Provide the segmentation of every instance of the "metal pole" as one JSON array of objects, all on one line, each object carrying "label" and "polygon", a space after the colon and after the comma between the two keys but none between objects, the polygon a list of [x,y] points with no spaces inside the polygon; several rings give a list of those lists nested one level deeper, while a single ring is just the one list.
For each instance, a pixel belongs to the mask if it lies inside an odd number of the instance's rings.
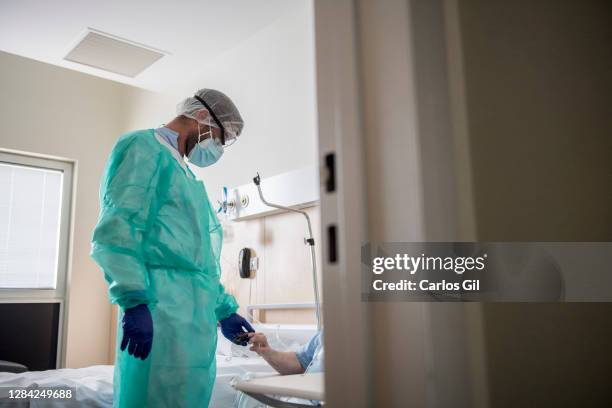
[{"label": "metal pole", "polygon": [[321,322],[320,301],[319,297],[317,273],[316,263],[315,242],[314,240],[310,218],[306,212],[277,204],[270,203],[264,199],[260,184],[261,178],[257,172],[257,176],[253,180],[258,190],[259,196],[262,202],[268,206],[283,210],[302,214],[306,219],[308,227],[309,238],[305,239],[305,243],[310,247],[312,275],[316,309],[315,310],[317,322],[317,329],[321,331]]}]

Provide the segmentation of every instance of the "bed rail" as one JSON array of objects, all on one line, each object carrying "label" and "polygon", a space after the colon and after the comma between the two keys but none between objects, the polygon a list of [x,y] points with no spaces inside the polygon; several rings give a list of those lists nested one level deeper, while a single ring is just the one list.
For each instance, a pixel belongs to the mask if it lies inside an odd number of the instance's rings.
[{"label": "bed rail", "polygon": [[253,323],[253,312],[256,310],[276,310],[305,309],[316,309],[316,303],[274,303],[272,304],[255,304],[246,306],[247,316],[247,320],[251,323]]}]

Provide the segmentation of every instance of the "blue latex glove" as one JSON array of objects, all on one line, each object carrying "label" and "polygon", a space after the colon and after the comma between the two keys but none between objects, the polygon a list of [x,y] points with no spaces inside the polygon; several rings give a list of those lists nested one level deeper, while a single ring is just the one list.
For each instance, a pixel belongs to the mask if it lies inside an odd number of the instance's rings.
[{"label": "blue latex glove", "polygon": [[222,333],[226,338],[234,343],[245,347],[248,343],[248,338],[244,333],[252,332],[256,332],[252,327],[247,320],[246,320],[241,316],[235,313],[234,313],[225,319],[220,321],[221,329]]},{"label": "blue latex glove", "polygon": [[152,347],[153,335],[153,323],[151,315],[147,305],[142,304],[132,308],[126,309],[122,320],[123,334],[120,348],[122,352],[128,347],[128,353],[137,358],[144,360],[148,357]]}]

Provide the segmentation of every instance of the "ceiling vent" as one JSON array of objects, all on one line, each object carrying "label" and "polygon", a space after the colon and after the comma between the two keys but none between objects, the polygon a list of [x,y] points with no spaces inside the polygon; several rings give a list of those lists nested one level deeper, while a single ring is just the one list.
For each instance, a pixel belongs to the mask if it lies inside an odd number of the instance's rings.
[{"label": "ceiling vent", "polygon": [[88,28],[86,32],[77,44],[64,58],[66,60],[89,66],[129,77],[135,77],[162,57],[168,53],[155,49]]}]

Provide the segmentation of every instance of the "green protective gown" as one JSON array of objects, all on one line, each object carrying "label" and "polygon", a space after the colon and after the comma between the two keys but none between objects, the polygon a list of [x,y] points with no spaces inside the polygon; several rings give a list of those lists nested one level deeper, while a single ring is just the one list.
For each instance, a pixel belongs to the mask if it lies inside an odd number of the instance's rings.
[{"label": "green protective gown", "polygon": [[[92,256],[104,273],[111,302],[120,306],[114,379],[114,407],[208,407],[216,372],[217,323],[236,311],[238,306],[233,296],[227,294],[221,284],[219,259],[222,241],[222,229],[208,199],[204,184],[196,179],[191,171],[182,167],[168,149],[158,141],[153,129],[131,132],[121,137],[114,148],[107,163],[100,190],[101,211],[92,242]],[[144,362],[118,349],[122,336],[121,323],[124,309],[143,303],[148,304],[151,311],[154,328],[152,351]]]}]

